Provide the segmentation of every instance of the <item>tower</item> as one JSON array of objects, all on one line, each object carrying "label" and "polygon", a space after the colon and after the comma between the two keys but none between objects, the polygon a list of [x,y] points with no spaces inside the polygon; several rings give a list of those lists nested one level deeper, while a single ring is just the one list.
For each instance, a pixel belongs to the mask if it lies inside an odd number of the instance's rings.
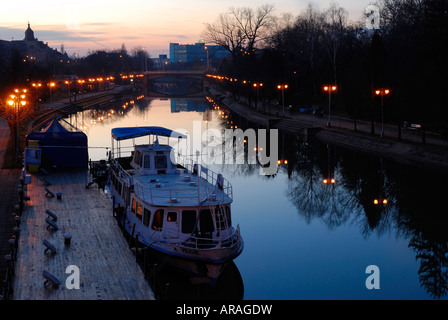
[{"label": "tower", "polygon": [[34,33],[32,29],[30,27],[30,23],[28,23],[28,27],[26,31],[25,32],[25,39],[23,40],[28,41],[35,41],[36,39],[34,37]]}]

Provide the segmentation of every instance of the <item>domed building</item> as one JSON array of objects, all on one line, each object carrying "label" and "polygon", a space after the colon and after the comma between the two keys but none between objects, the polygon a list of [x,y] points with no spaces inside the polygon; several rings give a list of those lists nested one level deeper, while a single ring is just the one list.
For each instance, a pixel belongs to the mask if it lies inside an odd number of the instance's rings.
[{"label": "domed building", "polygon": [[37,41],[38,39],[34,37],[34,32],[30,27],[30,23],[28,23],[28,27],[26,31],[25,32],[25,36],[24,41]]},{"label": "domed building", "polygon": [[37,64],[43,68],[49,64],[60,63],[69,63],[70,59],[65,53],[59,52],[55,49],[49,47],[48,44],[35,38],[34,32],[31,28],[28,22],[28,27],[25,31],[25,38],[22,40],[16,40],[8,41],[0,40],[0,55],[7,64],[10,60],[13,52],[18,52],[21,56],[24,63],[27,62]]}]

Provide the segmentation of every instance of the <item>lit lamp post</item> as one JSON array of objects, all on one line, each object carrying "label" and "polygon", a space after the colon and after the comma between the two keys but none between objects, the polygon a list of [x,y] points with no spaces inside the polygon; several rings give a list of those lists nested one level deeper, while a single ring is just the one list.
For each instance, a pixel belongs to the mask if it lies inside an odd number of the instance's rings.
[{"label": "lit lamp post", "polygon": [[65,84],[67,84],[68,88],[69,103],[70,102],[71,104],[71,98],[70,85],[70,81],[67,81],[66,79]]},{"label": "lit lamp post", "polygon": [[334,185],[335,183],[335,179],[333,178],[326,178],[322,180],[323,184],[326,184],[324,185],[330,184]]},{"label": "lit lamp post", "polygon": [[388,201],[386,198],[380,198],[378,199],[374,199],[373,204],[376,205],[383,204],[384,206],[387,205]]},{"label": "lit lamp post", "polygon": [[41,83],[32,83],[32,85],[36,90],[37,94],[36,103],[36,109],[37,111],[35,112],[38,112],[39,108],[39,90],[42,85]]},{"label": "lit lamp post", "polygon": [[83,89],[83,85],[85,82],[85,80],[78,80],[78,82],[81,86],[81,90],[82,98],[83,100],[83,96],[84,92]]},{"label": "lit lamp post", "polygon": [[52,88],[55,87],[55,83],[53,82],[49,83],[48,85],[50,89],[50,102],[52,102]]},{"label": "lit lamp post", "polygon": [[381,134],[381,138],[385,137],[384,136],[384,110],[383,105],[384,99],[384,95],[386,95],[390,94],[390,91],[391,90],[382,88],[383,89],[379,89],[375,90],[375,94],[377,95],[381,95],[381,111],[382,123]]},{"label": "lit lamp post", "polygon": [[260,97],[259,92],[259,90],[262,86],[263,88],[263,83],[253,83],[253,87],[256,89],[257,93],[256,108],[258,111],[258,102]]},{"label": "lit lamp post", "polygon": [[287,89],[288,89],[288,84],[279,84],[278,86],[277,84],[277,89],[281,90],[282,94],[282,114],[283,112],[282,116],[284,117],[284,90]]},{"label": "lit lamp post", "polygon": [[25,106],[27,102],[25,99],[27,90],[26,89],[18,90],[20,89],[16,89],[14,90],[15,94],[10,95],[11,100],[8,100],[8,105],[9,105],[16,108],[16,161],[19,162],[19,108],[20,106],[24,107]]},{"label": "lit lamp post", "polygon": [[331,125],[331,92],[338,90],[336,85],[325,85],[323,88],[324,91],[328,92],[329,102],[329,110],[327,126],[330,127]]}]

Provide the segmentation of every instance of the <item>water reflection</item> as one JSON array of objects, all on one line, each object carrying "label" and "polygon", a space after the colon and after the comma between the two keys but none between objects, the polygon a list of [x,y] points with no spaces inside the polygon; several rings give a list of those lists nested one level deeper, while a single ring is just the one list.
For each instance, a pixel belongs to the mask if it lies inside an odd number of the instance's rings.
[{"label": "water reflection", "polygon": [[[243,164],[221,167],[227,175],[234,177],[248,177],[252,188],[271,188],[268,182],[286,174],[285,198],[293,205],[297,215],[310,225],[315,221],[321,222],[330,230],[341,229],[348,226],[350,232],[357,232],[365,239],[391,237],[390,243],[391,247],[396,239],[405,240],[419,265],[418,276],[420,287],[424,289],[431,298],[439,299],[447,297],[448,285],[448,236],[447,232],[448,218],[441,209],[445,207],[446,187],[440,185],[439,181],[447,181],[447,174],[402,165],[392,161],[342,149],[314,141],[307,141],[280,133],[279,138],[279,153],[280,165],[277,173],[259,180],[259,164]],[[123,101],[113,103],[105,107],[87,111],[72,117],[72,123],[81,119],[85,124],[91,146],[110,146],[110,129],[115,126],[158,125],[173,128],[185,127],[191,131],[191,122],[199,120],[206,121],[208,126],[220,129],[249,128],[257,128],[258,126],[243,119],[209,99],[211,111],[206,112],[201,103],[149,100],[142,98],[126,105]],[[265,212],[257,212],[257,224],[270,224],[269,215]],[[183,282],[179,280],[163,280],[161,286],[171,283],[169,288],[174,288],[174,282]],[[251,255],[250,241],[243,255]],[[247,230],[253,225],[247,225],[243,233],[257,232],[257,230]],[[264,277],[269,277],[273,270],[266,270]],[[288,241],[289,234],[285,233],[283,241]],[[99,139],[100,135],[106,137],[106,143]],[[279,247],[273,247],[269,250],[283,250]],[[280,287],[267,290],[284,290]],[[349,247],[356,244],[344,243]],[[245,287],[252,284],[245,281]],[[237,197],[238,201],[248,201]],[[282,239],[278,239],[278,243],[282,243]],[[320,261],[321,265],[327,261]],[[103,128],[98,130],[93,127]]]},{"label": "water reflection", "polygon": [[[279,141],[283,159],[287,159],[288,166],[280,168],[287,171],[288,177],[287,197],[297,209],[297,213],[309,224],[315,218],[326,224],[331,231],[345,224],[356,225],[365,239],[374,234],[379,237],[388,234],[409,240],[408,247],[414,251],[416,260],[421,264],[418,271],[420,284],[432,298],[438,299],[446,297],[448,290],[448,236],[447,232],[448,218],[444,213],[446,188],[438,182],[447,180],[447,174],[439,172],[406,166],[380,158],[341,149],[314,141],[304,141],[297,137],[282,135]],[[254,126],[227,110],[221,111],[230,115],[225,124],[229,127],[230,121],[244,128]],[[254,170],[240,170],[241,174],[253,174]]]}]

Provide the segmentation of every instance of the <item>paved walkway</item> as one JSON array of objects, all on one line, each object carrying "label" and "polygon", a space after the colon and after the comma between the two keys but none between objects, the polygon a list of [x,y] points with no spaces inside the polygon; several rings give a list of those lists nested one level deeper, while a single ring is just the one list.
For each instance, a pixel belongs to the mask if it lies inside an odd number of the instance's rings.
[{"label": "paved walkway", "polygon": [[[371,135],[371,122],[363,120],[356,120],[356,132],[355,129],[355,120],[345,117],[337,115],[331,115],[330,118],[327,114],[320,116],[296,112],[291,112],[287,107],[284,111],[281,105],[272,105],[263,107],[259,102],[256,116],[264,116],[271,119],[277,119],[277,121],[285,121],[291,126],[295,125],[299,126],[305,124],[316,127],[324,128],[327,130],[345,130]],[[422,143],[422,132],[418,130],[414,130],[407,128],[401,128],[401,140],[405,142]],[[429,145],[435,145],[443,147],[448,147],[448,140],[443,139],[437,134],[426,132],[424,136],[425,143]],[[384,134],[383,139],[398,139],[398,126],[386,123],[384,125]],[[381,122],[374,122],[374,135],[380,137],[382,126]],[[243,107],[249,113],[254,113],[255,107],[247,107],[247,102]],[[245,99],[239,99],[240,105],[246,103]],[[330,120],[330,127],[327,125]],[[231,94],[227,93],[228,97]]]}]

